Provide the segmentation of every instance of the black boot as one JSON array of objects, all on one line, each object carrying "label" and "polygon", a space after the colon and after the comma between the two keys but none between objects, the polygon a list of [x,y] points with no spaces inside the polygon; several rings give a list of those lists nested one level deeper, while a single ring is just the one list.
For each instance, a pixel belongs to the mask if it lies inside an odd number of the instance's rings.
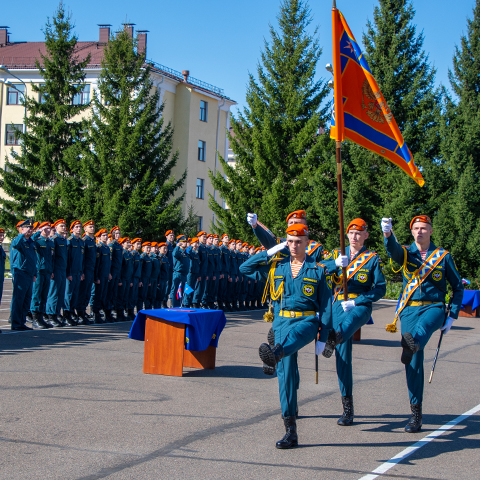
[{"label": "black boot", "polygon": [[102,317],[100,313],[101,312],[94,312],[94,319],[93,323],[96,324],[103,324],[104,322]]},{"label": "black boot", "polygon": [[64,325],[56,318],[58,317],[54,314],[52,315],[46,315],[46,317],[45,322],[52,327],[61,327]]},{"label": "black boot", "polygon": [[124,314],[124,310],[122,309],[118,309],[120,310],[116,310],[117,316],[117,322],[122,322],[126,321],[125,315]]},{"label": "black boot", "polygon": [[67,325],[70,326],[76,326],[76,323],[72,317],[71,312],[69,311],[64,310],[63,313],[64,318]]},{"label": "black boot", "polygon": [[27,311],[26,317],[26,321],[30,323],[34,322],[33,321],[33,315],[31,311],[29,311],[28,313]]},{"label": "black boot", "polygon": [[408,365],[411,363],[413,356],[419,349],[419,344],[415,342],[413,337],[410,332],[406,332],[406,333],[402,335],[401,345],[403,349],[401,357],[401,362],[406,365]]},{"label": "black boot", "polygon": [[[192,308],[197,309],[199,309],[199,304],[197,303],[192,303]],[[162,308],[164,308],[163,306]]]},{"label": "black boot", "polygon": [[281,440],[276,443],[276,448],[281,449],[287,449],[298,446],[298,439],[296,425],[296,420],[295,416],[284,417],[284,423],[286,430],[286,434]]},{"label": "black boot", "polygon": [[112,314],[112,310],[110,309],[106,310],[105,311],[105,323],[114,323],[115,321],[115,320]]},{"label": "black boot", "polygon": [[268,344],[272,347],[274,347],[275,343],[275,335],[272,326],[268,332],[267,337]]},{"label": "black boot", "polygon": [[420,431],[422,426],[422,404],[421,403],[417,404],[411,404],[411,409],[412,415],[408,423],[405,427],[405,432],[410,433],[416,433]]},{"label": "black boot", "polygon": [[45,329],[49,328],[41,316],[42,315],[37,312],[32,312],[32,325],[34,329]]},{"label": "black boot", "polygon": [[283,347],[279,344],[272,348],[270,345],[263,343],[259,348],[259,353],[260,359],[264,362],[263,369],[264,373],[268,375],[273,375],[275,371],[276,365],[284,356],[284,352]]},{"label": "black boot", "polygon": [[134,309],[128,309],[128,316],[129,318],[127,319],[133,321],[135,318]]},{"label": "black boot", "polygon": [[353,396],[342,396],[342,402],[344,411],[342,415],[337,422],[338,425],[343,426],[349,426],[353,424],[354,414]]},{"label": "black boot", "polygon": [[77,311],[78,321],[77,325],[90,325],[91,323],[87,318],[84,311]]},{"label": "black boot", "polygon": [[321,354],[326,358],[330,358],[335,350],[336,345],[337,345],[343,342],[343,337],[340,331],[337,332],[333,330],[331,330],[328,337],[324,350]]}]

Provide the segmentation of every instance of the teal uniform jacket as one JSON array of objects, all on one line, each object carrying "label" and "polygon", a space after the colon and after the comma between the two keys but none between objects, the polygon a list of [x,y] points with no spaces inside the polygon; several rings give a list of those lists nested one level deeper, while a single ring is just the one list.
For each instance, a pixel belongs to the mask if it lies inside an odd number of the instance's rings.
[{"label": "teal uniform jacket", "polygon": [[132,283],[133,279],[134,264],[133,257],[132,253],[124,249],[122,255],[122,259],[121,278],[122,284],[125,282]]},{"label": "teal uniform jacket", "polygon": [[2,300],[3,292],[4,278],[5,270],[6,254],[1,244],[0,245],[0,305]]},{"label": "teal uniform jacket", "polygon": [[84,244],[83,240],[72,235],[68,238],[67,247],[67,267],[66,276],[79,275],[83,274],[84,270]]},{"label": "teal uniform jacket", "polygon": [[[463,297],[463,284],[452,257],[449,252],[411,296],[409,301],[426,301],[435,303],[419,306],[406,306],[400,314],[401,328],[402,335],[409,331],[420,348],[413,356],[411,363],[405,367],[410,404],[418,404],[423,402],[424,378],[424,349],[432,334],[444,325],[445,317],[445,298],[448,280],[453,290],[452,308],[450,314],[451,318],[457,318],[460,310]],[[388,254],[394,261],[403,266],[403,283],[404,289],[413,274],[423,263],[420,252],[415,243],[404,247],[400,245],[392,233],[388,238],[384,237],[384,243]],[[438,248],[431,242],[428,248],[427,258]]]},{"label": "teal uniform jacket", "polygon": [[[259,223],[257,223],[257,227],[252,230],[259,241],[267,250],[273,247],[278,244],[286,241],[286,238],[279,238],[275,236],[272,232],[265,227]],[[321,243],[311,240],[306,250],[306,253],[313,258],[315,262],[322,262],[323,258],[323,247]],[[281,251],[284,256],[289,256],[289,252],[288,247]]]},{"label": "teal uniform jacket", "polygon": [[84,272],[86,276],[90,273],[93,277],[96,261],[96,243],[95,238],[92,238],[86,234],[83,238],[84,246],[85,246]]},{"label": "teal uniform jacket", "polygon": [[227,277],[227,276],[231,276],[230,271],[230,267],[231,257],[230,252],[228,248],[228,246],[224,246],[223,243],[220,247],[221,255],[221,273]]},{"label": "teal uniform jacket", "polygon": [[181,276],[185,276],[188,274],[190,266],[190,258],[186,251],[182,250],[178,245],[174,250],[172,255],[174,264],[174,275],[176,274]]},{"label": "teal uniform jacket", "polygon": [[40,234],[40,232],[36,232],[32,237],[35,243],[37,258],[37,271],[42,274],[50,276],[54,271],[55,249],[55,244],[49,237],[45,237]]},{"label": "teal uniform jacket", "polygon": [[169,271],[170,269],[168,259],[166,255],[164,255],[160,254],[159,257],[160,265],[159,282],[164,282],[168,280]]},{"label": "teal uniform jacket", "polygon": [[15,254],[11,265],[13,277],[17,272],[21,272],[32,277],[37,275],[37,270],[36,247],[32,238],[26,239],[22,233],[12,240],[10,248],[15,251]]},{"label": "teal uniform jacket", "polygon": [[109,247],[111,251],[111,272],[112,278],[120,278],[121,274],[120,274],[122,266],[123,253],[124,249],[116,240],[111,243]]},{"label": "teal uniform jacket", "polygon": [[214,275],[217,276],[217,280],[218,278],[221,273],[222,275],[222,253],[219,247],[213,246],[214,268]]},{"label": "teal uniform jacket", "polygon": [[173,256],[174,245],[172,244],[168,241],[166,241],[167,249],[167,254],[166,254],[169,264],[169,278],[171,278],[173,274]]},{"label": "teal uniform jacket", "polygon": [[53,240],[55,245],[55,249],[54,270],[55,276],[61,274],[65,276],[67,268],[67,260],[68,254],[67,249],[68,243],[66,239],[58,234],[54,234]]},{"label": "teal uniform jacket", "polygon": [[[332,324],[332,307],[330,290],[326,281],[326,268],[307,256],[296,278],[292,277],[290,259],[286,257],[276,263],[272,258],[268,259],[265,251],[253,256],[240,267],[242,273],[248,277],[258,281],[267,278],[273,261],[275,265],[274,276],[274,287],[277,292],[283,281],[283,296],[274,302],[274,318],[272,327],[275,334],[275,343],[283,345],[284,356],[277,366],[280,401],[284,417],[291,417],[296,414],[297,406],[297,389],[299,385],[299,377],[297,359],[297,351],[315,340],[320,328],[320,341],[325,342]],[[280,311],[306,312],[319,312],[298,317],[289,313],[285,316],[280,315]]]},{"label": "teal uniform jacket", "polygon": [[67,244],[67,239],[56,233],[53,237],[54,247],[55,245],[54,272],[54,277],[50,282],[50,284],[46,308],[46,313],[50,315],[59,315],[64,304],[64,300],[66,283],[67,255],[68,257]]},{"label": "teal uniform jacket", "polygon": [[108,283],[108,280],[111,269],[111,263],[110,248],[106,245],[100,242],[96,245],[96,260],[94,274],[94,278],[95,282],[99,280],[105,284]]},{"label": "teal uniform jacket", "polygon": [[[355,307],[348,312],[344,311],[340,300],[335,301],[333,305],[333,327],[335,331],[340,331],[343,337],[343,342],[336,346],[336,368],[339,385],[342,396],[351,396],[353,392],[353,370],[352,366],[353,356],[352,351],[353,341],[352,337],[358,329],[369,322],[372,312],[372,303],[382,298],[386,292],[386,283],[381,264],[380,257],[375,253],[355,274],[348,282],[348,293],[353,296],[358,295],[354,299]],[[334,260],[340,254],[340,250],[336,249],[328,256],[329,260],[322,261],[334,278],[342,273],[342,269],[337,267]],[[353,259],[354,260],[368,250],[364,245]],[[350,245],[346,249],[346,255],[350,259]],[[344,293],[342,287],[339,293]]]},{"label": "teal uniform jacket", "polygon": [[214,274],[215,268],[215,262],[214,249],[213,245],[209,245],[211,246],[206,246],[207,263],[207,267],[206,276],[208,276],[210,281],[211,280]]},{"label": "teal uniform jacket", "polygon": [[208,248],[207,246],[200,243],[199,246],[198,251],[200,262],[200,276],[204,277],[208,275],[207,273],[208,269]]},{"label": "teal uniform jacket", "polygon": [[[152,283],[157,283],[160,272],[160,262],[159,258],[155,253],[151,253],[150,256],[152,260],[153,263],[152,268],[152,272],[151,277]],[[156,284],[155,287],[156,289]]]}]

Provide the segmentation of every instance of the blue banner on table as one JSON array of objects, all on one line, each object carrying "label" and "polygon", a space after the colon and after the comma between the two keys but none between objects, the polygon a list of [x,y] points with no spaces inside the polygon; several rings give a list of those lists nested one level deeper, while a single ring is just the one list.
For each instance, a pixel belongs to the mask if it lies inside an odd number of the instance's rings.
[{"label": "blue banner on table", "polygon": [[186,349],[193,351],[201,351],[205,350],[210,346],[217,347],[219,337],[226,323],[226,318],[222,310],[193,309],[174,308],[170,309],[163,309],[141,310],[137,315],[133,323],[128,337],[137,340],[144,341],[145,337],[145,328],[146,316],[161,319],[171,322],[185,324],[186,330],[185,334],[186,338]]}]

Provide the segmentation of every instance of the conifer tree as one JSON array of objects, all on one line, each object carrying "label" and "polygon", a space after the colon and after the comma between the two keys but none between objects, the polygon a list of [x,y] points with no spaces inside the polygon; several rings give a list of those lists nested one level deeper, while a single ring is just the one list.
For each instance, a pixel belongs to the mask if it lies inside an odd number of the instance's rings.
[{"label": "conifer tree", "polygon": [[81,62],[77,60],[76,50],[77,40],[70,17],[65,11],[64,6],[61,2],[53,19],[46,22],[45,37],[46,54],[36,61],[36,65],[42,78],[42,85],[28,84],[36,95],[26,95],[27,114],[24,132],[16,131],[22,145],[20,153],[12,151],[13,162],[7,155],[4,169],[0,169],[1,180],[0,185],[8,197],[0,198],[0,203],[3,207],[0,216],[2,224],[7,226],[12,232],[17,221],[27,215],[35,214],[36,219],[53,221],[59,218],[72,219],[78,212],[78,201],[82,194],[81,169],[82,136],[83,122],[77,120],[77,116],[89,108],[87,104],[78,104],[73,98],[83,90],[85,75],[84,70],[89,62],[90,56]]},{"label": "conifer tree", "polygon": [[235,236],[252,241],[254,237],[251,229],[246,222],[247,212],[254,212],[275,234],[284,235],[285,219],[290,211],[307,207],[304,196],[312,169],[316,168],[317,159],[323,147],[317,135],[320,126],[324,125],[328,104],[323,103],[327,94],[327,87],[323,80],[315,81],[316,65],[321,53],[316,30],[310,35],[308,28],[312,20],[308,6],[303,0],[286,0],[282,3],[278,17],[279,31],[270,26],[271,42],[266,41],[257,70],[257,79],[250,73],[246,97],[247,107],[231,120],[234,136],[229,136],[231,147],[236,157],[236,167],[230,167],[222,157],[220,161],[227,180],[220,171],[215,175],[209,173],[214,187],[227,204],[227,211],[210,196],[210,205],[220,223],[217,231],[226,231]]},{"label": "conifer tree", "polygon": [[449,71],[450,82],[458,102],[447,96],[445,100],[446,112],[442,126],[442,152],[445,163],[444,175],[451,179],[444,195],[442,205],[434,222],[435,235],[441,245],[451,251],[462,275],[480,280],[480,199],[478,193],[480,185],[480,0],[476,0],[472,19],[467,20],[467,34],[461,38],[460,46],[456,47],[453,62],[453,70]]},{"label": "conifer tree", "polygon": [[93,96],[93,110],[89,133],[90,150],[85,161],[85,173],[87,186],[82,205],[84,218],[95,218],[98,224],[107,227],[119,225],[125,234],[152,239],[168,229],[183,227],[183,216],[181,210],[182,196],[173,197],[185,180],[186,172],[177,180],[172,175],[172,170],[177,161],[178,153],[172,151],[173,127],[162,118],[163,105],[159,106],[159,93],[154,89],[150,76],[150,67],[145,62],[145,54],[137,52],[136,42],[125,29],[110,39],[105,49],[97,91]]}]

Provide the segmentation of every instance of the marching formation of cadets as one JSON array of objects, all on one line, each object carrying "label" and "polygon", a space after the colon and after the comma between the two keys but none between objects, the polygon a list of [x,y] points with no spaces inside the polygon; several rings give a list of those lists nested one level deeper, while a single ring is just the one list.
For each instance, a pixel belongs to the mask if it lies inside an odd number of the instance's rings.
[{"label": "marching formation of cadets", "polygon": [[[264,249],[230,238],[226,233],[221,236],[199,232],[196,237],[175,236],[172,230],[165,232],[165,242],[149,242],[139,238],[121,237],[120,227],[116,226],[109,231],[102,229],[95,232],[95,223],[91,220],[82,224],[79,220],[72,222],[68,232],[66,222],[61,218],[54,223],[22,221],[17,224],[19,235],[11,242],[10,253],[11,269],[13,276],[13,290],[10,321],[12,330],[30,330],[25,321],[30,320],[36,329],[127,321],[135,319],[135,310],[167,308],[168,303],[174,307],[218,308],[228,311],[242,311],[264,308],[262,298],[265,282],[247,279],[240,272],[240,266],[252,255]],[[3,267],[5,263],[5,253],[2,248],[3,258]]]}]

